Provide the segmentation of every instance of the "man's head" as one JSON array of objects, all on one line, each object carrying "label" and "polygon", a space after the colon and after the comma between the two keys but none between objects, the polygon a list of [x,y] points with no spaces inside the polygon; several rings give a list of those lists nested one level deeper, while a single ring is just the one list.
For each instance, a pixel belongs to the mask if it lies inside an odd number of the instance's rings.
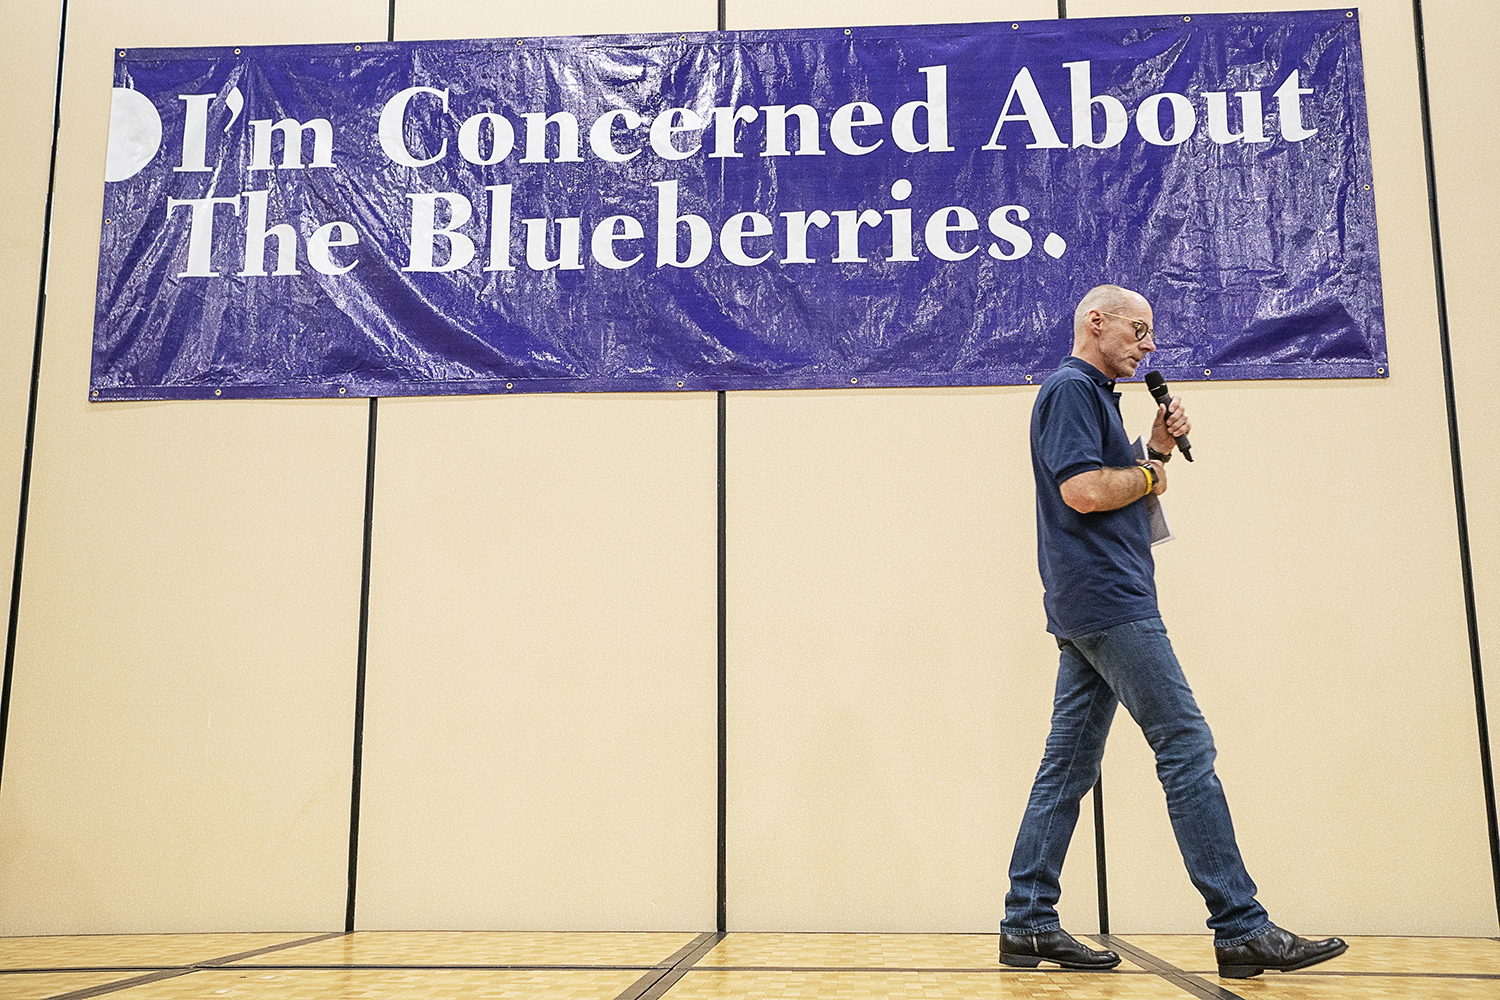
[{"label": "man's head", "polygon": [[1156,349],[1151,329],[1153,314],[1150,305],[1139,293],[1114,285],[1100,285],[1090,290],[1075,309],[1073,355],[1091,364],[1111,379],[1126,378],[1133,376],[1144,356]]}]

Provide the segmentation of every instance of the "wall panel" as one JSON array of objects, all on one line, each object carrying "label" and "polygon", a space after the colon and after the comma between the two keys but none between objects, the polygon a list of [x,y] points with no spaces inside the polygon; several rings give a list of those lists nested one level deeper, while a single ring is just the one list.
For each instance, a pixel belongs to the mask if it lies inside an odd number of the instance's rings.
[{"label": "wall panel", "polygon": [[86,400],[113,51],[116,46],[307,42],[383,34],[385,3],[360,0],[331,9],[278,1],[242,9],[158,0],[71,3],[47,320],[23,601],[0,813],[0,933],[336,928],[342,924],[365,448],[365,405],[355,401],[90,405]]},{"label": "wall panel", "polygon": [[[1000,921],[1009,851],[1045,739],[1057,651],[1042,629],[1025,429],[1034,389],[737,392],[729,398],[729,811],[728,919],[731,930],[994,931]],[[913,13],[896,5],[734,3],[728,9],[733,28],[911,22]],[[1067,872],[1067,918],[1081,933],[1097,925],[1090,823],[1084,819]],[[1041,0],[1006,4],[944,3],[919,15],[933,21],[1052,18],[1056,4]]]},{"label": "wall panel", "polygon": [[[1493,363],[1484,360],[1494,343],[1491,314],[1496,257],[1492,232],[1500,219],[1495,207],[1496,162],[1500,159],[1500,133],[1477,122],[1475,110],[1500,104],[1500,73],[1491,59],[1474,57],[1476,52],[1491,52],[1500,41],[1500,28],[1489,5],[1476,2],[1430,2],[1423,4],[1436,178],[1458,423],[1462,439],[1463,474],[1492,754],[1500,748],[1500,515],[1500,459],[1493,444],[1500,434],[1500,405],[1493,387]],[[1438,451],[1444,443],[1435,441],[1431,446]]]},{"label": "wall panel", "polygon": [[[359,927],[570,929],[709,929],[716,919],[716,400],[712,394],[582,395],[387,400],[381,405],[358,916]],[[398,7],[398,38],[713,29],[715,5],[698,0],[629,7],[594,4],[555,9],[464,3]]]},{"label": "wall panel", "polygon": [[6,40],[0,44],[0,94],[5,94],[4,109],[10,153],[7,165],[7,182],[0,190],[0,316],[6,317],[0,325],[0,540],[0,605],[8,616],[13,575],[11,557],[16,536],[34,344],[60,28],[60,0],[22,0],[5,8]]},{"label": "wall panel", "polygon": [[[1439,361],[1410,4],[1390,3],[1360,8],[1392,377],[1387,380],[1181,386],[1194,417],[1195,464],[1173,463],[1170,509],[1179,539],[1156,553],[1164,618],[1219,744],[1219,764],[1248,864],[1273,919],[1303,933],[1493,934],[1495,924],[1477,760]],[[1112,919],[1118,930],[1187,932],[1202,929],[1203,908],[1181,868],[1145,743],[1127,722],[1118,727],[1107,760]],[[1082,17],[1122,12],[1116,3],[1072,0],[1068,13]],[[1260,9],[1255,3],[1199,3],[1202,12]],[[1140,427],[1148,417],[1143,393],[1128,393]],[[1170,337],[1171,317],[1158,321]]]}]

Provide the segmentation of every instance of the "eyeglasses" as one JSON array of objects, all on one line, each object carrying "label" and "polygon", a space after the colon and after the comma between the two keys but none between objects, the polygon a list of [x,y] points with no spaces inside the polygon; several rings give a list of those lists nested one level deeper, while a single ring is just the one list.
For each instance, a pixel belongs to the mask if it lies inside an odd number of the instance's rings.
[{"label": "eyeglasses", "polygon": [[1141,341],[1148,337],[1154,337],[1154,332],[1151,325],[1143,320],[1129,317],[1100,310],[1094,310],[1104,315],[1125,319],[1133,326],[1135,341]]}]

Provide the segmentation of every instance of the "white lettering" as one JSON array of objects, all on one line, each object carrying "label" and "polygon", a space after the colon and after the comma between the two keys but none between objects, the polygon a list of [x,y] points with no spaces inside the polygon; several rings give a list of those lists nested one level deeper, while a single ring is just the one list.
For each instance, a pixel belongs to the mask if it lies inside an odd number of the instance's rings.
[{"label": "white lettering", "polygon": [[1231,132],[1228,125],[1227,94],[1223,92],[1207,92],[1203,94],[1207,107],[1208,132],[1213,141],[1220,144],[1239,142],[1250,143],[1260,143],[1269,141],[1264,132],[1261,93],[1257,91],[1247,91],[1234,94],[1240,101],[1241,109],[1242,131],[1238,133]]},{"label": "white lettering", "polygon": [[513,271],[510,254],[511,245],[512,185],[506,184],[485,187],[490,196],[489,256],[485,271],[501,270]]},{"label": "white lettering", "polygon": [[[459,269],[467,265],[475,256],[475,247],[472,239],[456,230],[472,218],[472,205],[466,197],[455,192],[408,194],[412,202],[412,220],[410,246],[411,263],[402,271],[415,272],[445,272]],[[447,225],[439,230],[436,225],[436,203],[440,198],[448,205],[450,217]],[[434,264],[434,250],[438,237],[446,241],[449,250],[447,263],[440,265]]]},{"label": "white lettering", "polygon": [[580,251],[580,234],[581,220],[577,218],[564,218],[556,220],[558,232],[558,255],[556,259],[548,259],[545,254],[549,228],[548,219],[526,219],[522,221],[526,229],[526,254],[527,264],[532,270],[541,271],[559,267],[563,270],[577,270],[583,267]]},{"label": "white lettering", "polygon": [[872,152],[883,144],[883,140],[876,140],[872,145],[859,145],[853,134],[853,129],[881,124],[883,120],[881,113],[875,105],[865,102],[852,102],[839,108],[832,117],[829,129],[830,138],[836,148],[848,155],[862,155]]},{"label": "white lettering", "polygon": [[[946,65],[921,68],[919,72],[927,76],[927,100],[910,102],[898,108],[892,119],[892,135],[897,145],[907,152],[917,152],[925,150],[936,152],[952,151],[954,147],[948,144],[946,93]],[[914,118],[918,110],[926,111],[928,139],[924,142],[916,139],[914,129]]]},{"label": "white lettering", "polygon": [[781,217],[787,220],[786,246],[788,251],[780,263],[816,263],[815,259],[807,255],[807,232],[810,225],[825,229],[832,220],[826,212],[816,210],[810,213],[802,211],[780,213]]},{"label": "white lettering", "polygon": [[609,111],[595,120],[589,131],[590,148],[597,157],[609,162],[626,162],[640,154],[639,148],[627,153],[620,152],[613,143],[614,122],[618,119],[622,120],[625,129],[632,130],[639,128],[643,123],[641,116],[631,109],[621,108]]},{"label": "white lettering", "polygon": [[[497,113],[487,112],[471,116],[461,126],[459,134],[459,150],[465,160],[476,165],[490,165],[500,162],[513,151],[515,138],[514,128],[508,119]],[[489,125],[489,155],[481,153],[482,130],[485,123]]]},{"label": "white lettering", "polygon": [[[953,249],[948,239],[949,233],[974,231],[979,228],[978,221],[971,211],[961,206],[953,206],[940,209],[930,216],[925,227],[925,238],[928,249],[935,256],[948,261],[963,261],[978,250],[978,245],[960,253]],[[950,223],[949,218],[958,220]]]},{"label": "white lettering", "polygon": [[405,134],[405,119],[407,107],[414,96],[420,93],[432,94],[441,98],[443,112],[448,110],[448,90],[438,90],[428,87],[417,86],[405,89],[392,97],[383,108],[379,119],[378,136],[382,150],[391,161],[402,166],[419,167],[430,165],[447,154],[447,141],[445,137],[436,154],[426,159],[418,159],[407,144]]},{"label": "white lettering", "polygon": [[[982,148],[988,150],[1002,150],[1008,148],[999,142],[1001,129],[1008,121],[1026,121],[1031,128],[1034,141],[1028,144],[1027,148],[1067,148],[1066,144],[1060,140],[1029,70],[1023,66],[1014,79],[989,142]],[[1020,100],[1022,111],[1016,114],[1011,113],[1012,102]]]},{"label": "white lettering", "polygon": [[[658,189],[657,240],[657,266],[671,266],[681,268],[695,267],[706,259],[712,246],[712,232],[706,220],[696,214],[678,215],[678,181],[652,182]],[[677,258],[679,228],[686,222],[689,230],[689,246],[687,258],[683,261]]]},{"label": "white lettering", "polygon": [[539,113],[527,113],[520,116],[526,120],[526,154],[520,162],[525,163],[548,163],[546,155],[546,131],[548,125],[556,124],[558,137],[558,155],[555,162],[581,162],[578,121],[575,115],[567,111],[559,111],[550,116]]},{"label": "white lettering", "polygon": [[851,210],[835,211],[831,214],[838,219],[839,249],[837,255],[831,259],[835,262],[865,262],[866,258],[860,255],[858,243],[860,227],[878,227],[882,221],[882,214],[871,209],[867,209],[861,212]]},{"label": "white lettering", "polygon": [[[1090,61],[1063,63],[1070,72],[1072,115],[1072,144],[1074,148],[1083,145],[1093,148],[1111,148],[1122,141],[1128,129],[1128,116],[1122,102],[1108,94],[1096,96],[1092,94]],[[1105,126],[1104,138],[1098,142],[1094,141],[1093,106],[1098,105],[1104,110]]]},{"label": "white lettering", "polygon": [[[1155,145],[1174,146],[1185,142],[1192,134],[1196,127],[1196,114],[1190,102],[1182,95],[1174,93],[1162,93],[1150,96],[1143,101],[1137,111],[1136,120],[1137,130],[1146,141]],[[1173,116],[1172,134],[1170,138],[1163,137],[1160,128],[1160,108],[1163,101],[1171,105]]]},{"label": "white lettering", "polygon": [[[681,150],[676,147],[672,137],[677,133],[702,130],[706,124],[703,118],[693,110],[685,108],[672,108],[667,110],[653,120],[649,132],[650,145],[657,155],[668,160],[679,160],[689,158],[701,148],[701,143],[694,143],[689,149]],[[676,118],[681,118],[682,124],[673,123]]]},{"label": "white lettering", "polygon": [[196,199],[168,199],[167,214],[169,219],[173,210],[185,204],[191,208],[187,270],[179,273],[177,277],[218,277],[219,273],[211,269],[211,259],[214,213],[215,206],[225,204],[233,206],[235,214],[239,215],[239,197],[211,197]]},{"label": "white lettering", "polygon": [[760,107],[766,116],[766,135],[765,148],[761,155],[765,157],[792,155],[788,152],[786,123],[789,116],[796,116],[799,126],[799,148],[796,155],[825,155],[820,146],[819,123],[816,110],[805,103],[788,108],[778,105]]},{"label": "white lettering", "polygon": [[341,267],[335,263],[330,252],[331,247],[344,247],[356,245],[359,240],[357,233],[351,224],[343,221],[335,221],[319,227],[308,240],[308,257],[310,265],[318,272],[330,275],[340,275],[348,272],[358,263],[357,259]]},{"label": "white lettering", "polygon": [[206,163],[206,140],[208,105],[215,95],[211,94],[196,95],[179,95],[179,100],[186,103],[181,165],[174,167],[174,171],[185,172],[207,171],[211,169]]},{"label": "white lettering", "polygon": [[629,216],[615,215],[602,220],[595,228],[592,235],[591,246],[593,258],[610,269],[623,269],[631,266],[643,259],[644,253],[639,253],[626,261],[618,257],[614,249],[614,244],[622,240],[638,240],[644,237],[643,227],[637,219]]},{"label": "white lettering", "polygon": [[267,220],[269,191],[251,191],[244,194],[247,206],[243,271],[239,272],[239,276],[263,276],[267,273],[263,265],[268,238],[275,237],[277,242],[277,264],[276,275],[290,275],[301,274],[296,267],[297,232],[290,224],[283,223],[267,228]]},{"label": "white lettering", "polygon": [[289,118],[280,120],[273,125],[269,119],[250,121],[253,137],[253,154],[249,170],[271,170],[272,138],[274,133],[281,132],[283,139],[283,152],[281,169],[302,169],[302,141],[305,131],[312,130],[314,137],[314,156],[311,167],[334,167],[332,157],[332,124],[326,119],[317,119],[304,123]]},{"label": "white lettering", "polygon": [[713,109],[715,149],[709,154],[710,158],[738,158],[744,156],[736,148],[736,124],[741,121],[748,123],[755,121],[760,115],[755,107],[741,107],[737,108],[719,107]]},{"label": "white lettering", "polygon": [[[721,229],[720,238],[720,248],[726,259],[739,266],[755,266],[773,255],[771,250],[757,257],[750,257],[742,246],[745,238],[770,236],[772,232],[772,224],[766,216],[755,212],[741,212],[730,217]],[[750,225],[750,229],[745,229],[747,221]]]},{"label": "white lettering", "polygon": [[1025,207],[1017,205],[1007,205],[995,209],[988,217],[988,229],[994,236],[1012,245],[1012,252],[1006,253],[1001,251],[998,243],[992,241],[987,249],[988,255],[998,260],[1013,260],[1027,255],[1032,248],[1032,238],[1026,230],[1009,221],[1008,216],[1013,213],[1019,222],[1027,220],[1030,214]]},{"label": "white lettering", "polygon": [[1274,93],[1278,106],[1281,134],[1287,141],[1296,142],[1304,140],[1317,133],[1317,129],[1307,129],[1303,127],[1300,100],[1300,95],[1313,93],[1312,88],[1299,88],[1299,71],[1294,70]]}]

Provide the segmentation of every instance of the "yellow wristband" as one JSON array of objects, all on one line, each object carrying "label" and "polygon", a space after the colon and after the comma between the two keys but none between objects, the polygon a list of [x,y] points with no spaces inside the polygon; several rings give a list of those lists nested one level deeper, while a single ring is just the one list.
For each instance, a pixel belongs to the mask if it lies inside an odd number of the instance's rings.
[{"label": "yellow wristband", "polygon": [[1155,476],[1153,471],[1149,465],[1141,465],[1142,470],[1145,474],[1146,482],[1146,489],[1142,496],[1149,495],[1154,492],[1155,482]]}]

